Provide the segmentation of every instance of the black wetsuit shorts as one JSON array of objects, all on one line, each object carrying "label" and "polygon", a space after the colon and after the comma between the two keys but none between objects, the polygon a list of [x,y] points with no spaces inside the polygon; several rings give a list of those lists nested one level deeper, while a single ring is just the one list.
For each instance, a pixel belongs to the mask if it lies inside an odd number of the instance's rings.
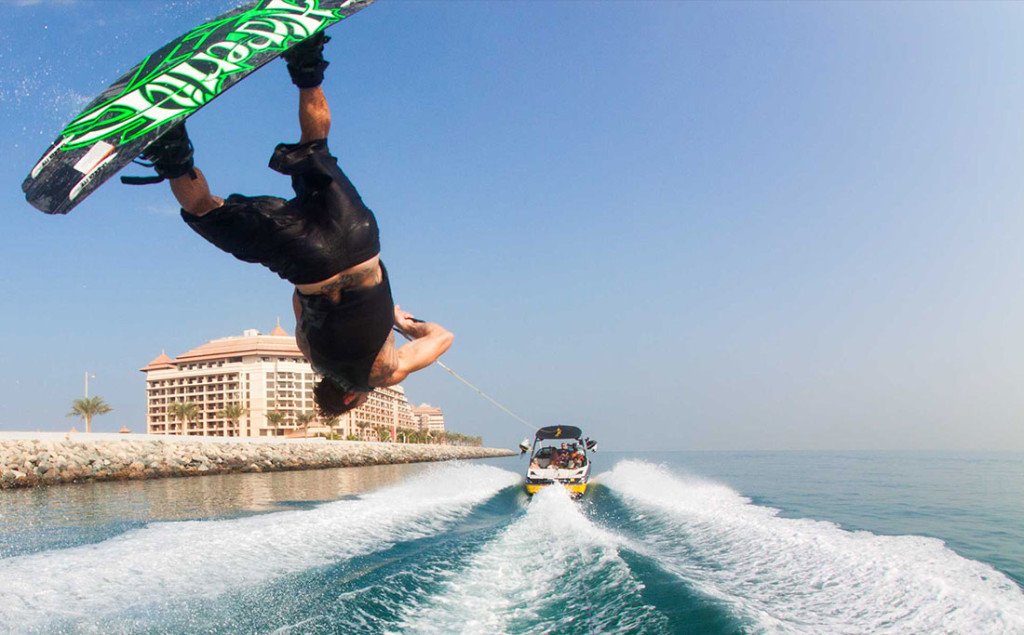
[{"label": "black wetsuit shorts", "polygon": [[291,177],[296,197],[290,200],[271,196],[245,196],[232,193],[222,206],[202,216],[194,216],[182,210],[182,217],[191,228],[219,248],[246,262],[262,264],[293,284],[306,284],[318,282],[378,255],[380,251],[378,226],[374,215],[363,203],[356,189],[338,166],[336,158],[330,154],[326,139],[300,144],[279,144],[270,161],[271,169]]}]

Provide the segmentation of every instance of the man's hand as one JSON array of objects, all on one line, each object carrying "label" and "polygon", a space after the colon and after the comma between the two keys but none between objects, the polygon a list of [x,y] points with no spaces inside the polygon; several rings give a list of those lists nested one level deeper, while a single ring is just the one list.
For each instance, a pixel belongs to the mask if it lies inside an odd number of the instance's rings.
[{"label": "man's hand", "polygon": [[395,305],[394,311],[396,327],[405,335],[411,339],[416,339],[427,335],[427,323],[420,320],[416,320],[409,312],[402,310],[399,305]]},{"label": "man's hand", "polygon": [[416,320],[413,316],[396,305],[394,310],[395,326],[411,340],[396,350],[396,368],[376,386],[389,386],[401,382],[411,373],[426,367],[435,362],[451,345],[455,336],[439,324]]}]

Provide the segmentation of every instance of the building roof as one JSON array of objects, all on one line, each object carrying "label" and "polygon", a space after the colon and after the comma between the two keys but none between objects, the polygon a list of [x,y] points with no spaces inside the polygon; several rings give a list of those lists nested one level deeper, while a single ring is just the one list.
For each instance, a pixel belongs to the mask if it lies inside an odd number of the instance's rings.
[{"label": "building roof", "polygon": [[161,354],[148,363],[145,367],[141,368],[140,371],[146,372],[154,370],[171,369],[175,367],[173,360],[162,351]]},{"label": "building roof", "polygon": [[418,406],[410,406],[413,413],[420,414],[443,414],[441,408],[432,405],[428,403],[422,403]]},{"label": "building roof", "polygon": [[302,358],[303,354],[298,348],[295,338],[287,335],[267,335],[257,334],[230,337],[215,339],[176,357],[175,360],[177,364],[245,355],[260,355],[264,354]]},{"label": "building roof", "polygon": [[256,330],[248,330],[244,335],[221,338],[210,341],[186,352],[172,359],[163,353],[140,370],[146,372],[157,370],[172,369],[180,364],[251,355],[268,355],[290,357],[302,360],[303,354],[298,348],[295,338],[289,335],[278,325],[270,335],[259,334]]}]

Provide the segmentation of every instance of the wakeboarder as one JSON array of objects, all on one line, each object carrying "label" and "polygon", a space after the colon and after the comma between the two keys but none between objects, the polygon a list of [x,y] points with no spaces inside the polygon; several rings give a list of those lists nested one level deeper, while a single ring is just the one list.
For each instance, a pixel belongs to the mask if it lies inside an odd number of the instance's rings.
[{"label": "wakeboarder", "polygon": [[[193,149],[183,122],[149,146],[143,156],[152,163],[159,177],[168,180],[185,222],[208,241],[241,260],[264,265],[295,286],[293,306],[297,321],[296,338],[301,350],[322,379],[313,392],[321,414],[334,417],[363,404],[372,389],[397,384],[413,372],[431,365],[450,347],[454,335],[439,324],[419,321],[393,303],[387,270],[381,260],[377,221],[328,149],[327,139],[331,122],[330,110],[321,85],[328,62],[321,55],[328,38],[321,32],[283,53],[290,77],[299,90],[300,142],[278,144],[270,160],[270,168],[291,177],[295,197],[288,200],[279,197],[231,195],[224,199],[213,195],[202,172],[194,166]],[[411,340],[400,347],[395,346],[393,326]]]}]

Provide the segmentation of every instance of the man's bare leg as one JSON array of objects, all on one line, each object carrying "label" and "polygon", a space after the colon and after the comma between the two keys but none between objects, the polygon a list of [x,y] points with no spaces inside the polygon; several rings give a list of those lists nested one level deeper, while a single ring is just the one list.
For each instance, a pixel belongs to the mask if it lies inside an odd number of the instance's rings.
[{"label": "man's bare leg", "polygon": [[331,124],[331,116],[327,100],[320,86],[300,89],[299,94],[299,120],[301,132],[300,144],[312,141],[324,139],[328,137]]},{"label": "man's bare leg", "polygon": [[190,214],[196,216],[202,216],[224,204],[223,198],[212,195],[203,173],[197,168],[193,168],[194,175],[188,174],[170,180],[171,190],[181,207]]}]

